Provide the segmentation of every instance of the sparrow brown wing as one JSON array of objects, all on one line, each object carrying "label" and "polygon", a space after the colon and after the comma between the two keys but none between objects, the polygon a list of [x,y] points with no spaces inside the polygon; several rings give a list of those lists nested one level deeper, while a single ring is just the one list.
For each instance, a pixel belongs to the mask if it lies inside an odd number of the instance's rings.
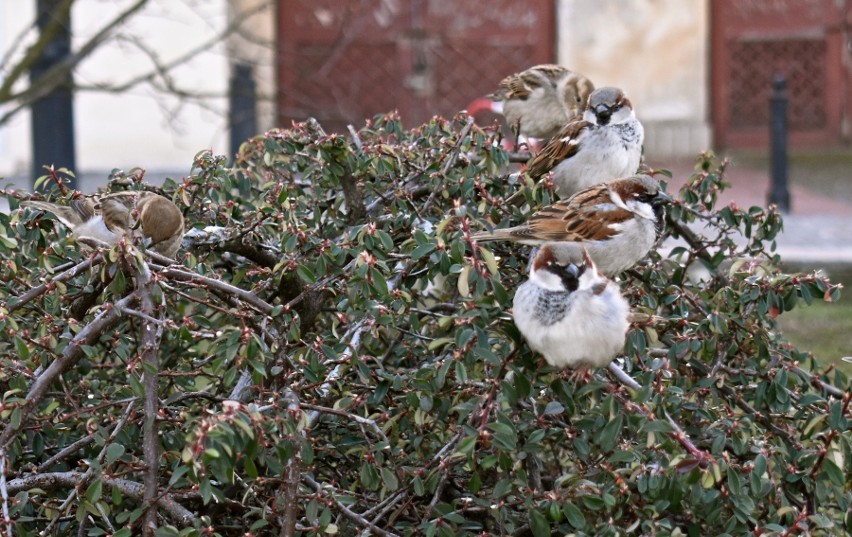
[{"label": "sparrow brown wing", "polygon": [[569,71],[563,67],[556,65],[545,64],[532,67],[524,71],[509,76],[503,79],[500,83],[498,91],[490,96],[493,100],[504,100],[515,99],[526,100],[535,89],[548,85],[555,88],[556,82]]},{"label": "sparrow brown wing", "polygon": [[109,230],[117,234],[126,234],[129,230],[131,226],[130,209],[117,199],[112,197],[105,197],[100,200],[99,207],[104,223]]},{"label": "sparrow brown wing", "polygon": [[578,116],[564,126],[561,131],[546,144],[539,153],[528,162],[527,170],[531,178],[536,179],[546,174],[561,162],[575,154],[579,148],[580,138],[586,129],[592,125]]},{"label": "sparrow brown wing", "polygon": [[618,226],[634,216],[629,210],[616,206],[610,198],[608,189],[604,184],[581,192],[567,200],[557,202],[540,210],[531,217],[527,223],[525,236],[533,236],[544,241],[565,242],[578,242],[607,240],[619,234]]},{"label": "sparrow brown wing", "polygon": [[81,222],[85,222],[92,218],[95,214],[93,202],[87,198],[80,199],[70,200],[69,207],[79,218]]}]

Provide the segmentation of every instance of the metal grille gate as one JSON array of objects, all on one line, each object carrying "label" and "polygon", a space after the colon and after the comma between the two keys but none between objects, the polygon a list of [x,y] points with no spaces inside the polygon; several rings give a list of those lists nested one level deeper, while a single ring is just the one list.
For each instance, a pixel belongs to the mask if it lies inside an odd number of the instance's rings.
[{"label": "metal grille gate", "polygon": [[845,3],[834,0],[712,0],[712,113],[717,146],[739,148],[768,146],[768,100],[773,75],[780,72],[787,78],[789,91],[789,120],[792,146],[838,145],[849,137],[848,115],[852,97],[850,93],[849,22],[851,10]]}]

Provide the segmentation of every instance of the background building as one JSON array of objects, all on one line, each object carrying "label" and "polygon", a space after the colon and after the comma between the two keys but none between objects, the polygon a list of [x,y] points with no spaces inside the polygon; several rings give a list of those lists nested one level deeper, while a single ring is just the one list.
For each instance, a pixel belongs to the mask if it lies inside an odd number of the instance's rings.
[{"label": "background building", "polygon": [[[598,85],[618,85],[628,93],[646,127],[646,153],[662,157],[689,156],[711,147],[730,149],[767,147],[769,83],[776,72],[783,73],[789,81],[791,147],[843,147],[849,142],[852,101],[850,42],[852,4],[833,0],[533,0],[521,3],[509,0],[250,0],[181,1],[151,0],[116,30],[112,39],[80,64],[73,77],[80,88],[75,97],[78,172],[102,176],[112,168],[144,167],[154,173],[186,174],[197,150],[228,153],[228,87],[235,73],[254,82],[256,102],[254,124],[258,132],[313,116],[329,131],[345,132],[348,123],[357,127],[374,114],[398,108],[406,126],[414,126],[434,115],[451,115],[494,89],[504,76],[538,63],[556,62],[586,74]],[[0,127],[0,177],[26,176],[30,167],[29,119],[24,112]],[[73,44],[77,48],[130,1],[77,0],[72,7]],[[0,51],[5,52],[30,38],[35,0],[0,4]],[[95,91],[104,86],[118,87],[112,91]],[[172,65],[165,73],[156,67]]]}]

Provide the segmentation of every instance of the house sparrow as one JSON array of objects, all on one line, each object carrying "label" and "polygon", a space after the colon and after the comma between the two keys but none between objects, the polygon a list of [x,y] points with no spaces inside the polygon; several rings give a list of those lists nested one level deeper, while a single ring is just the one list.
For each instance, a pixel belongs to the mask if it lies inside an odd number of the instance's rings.
[{"label": "house sparrow", "polygon": [[522,225],[473,234],[472,239],[479,241],[505,240],[538,246],[547,243],[565,255],[586,249],[602,274],[612,277],[629,268],[648,253],[661,233],[664,219],[664,203],[671,200],[661,189],[658,181],[649,175],[636,175],[603,183],[585,189],[566,200],[561,200],[536,212]]},{"label": "house sparrow", "polygon": [[566,255],[551,244],[544,244],[534,257],[528,280],[519,286],[513,299],[513,314],[514,322],[532,349],[542,354],[549,365],[557,367],[606,367],[623,348],[629,324],[628,318],[629,306],[615,283],[601,275],[587,252],[583,250]]},{"label": "house sparrow", "polygon": [[506,77],[500,83],[499,89],[488,97],[492,100],[502,104],[502,112],[508,124],[519,134],[529,137],[548,139],[558,133],[566,121],[581,113],[590,94],[594,89],[592,82],[584,76],[557,65],[544,64],[532,67],[524,71]]},{"label": "house sparrow", "polygon": [[144,191],[131,191],[100,195],[96,195],[73,200],[66,206],[43,201],[23,201],[20,206],[51,212],[79,238],[92,238],[111,245],[116,243],[122,236],[129,235],[137,226],[137,218],[141,223],[141,235],[145,238],[147,247],[156,252],[171,258],[175,256],[180,245],[184,231],[184,223],[182,213],[173,202],[161,195]]},{"label": "house sparrow", "polygon": [[585,188],[606,181],[635,174],[640,164],[645,130],[636,118],[631,102],[619,88],[603,87],[592,92],[582,116],[572,119],[528,163],[528,173],[534,180],[552,171],[559,198],[566,198]]}]

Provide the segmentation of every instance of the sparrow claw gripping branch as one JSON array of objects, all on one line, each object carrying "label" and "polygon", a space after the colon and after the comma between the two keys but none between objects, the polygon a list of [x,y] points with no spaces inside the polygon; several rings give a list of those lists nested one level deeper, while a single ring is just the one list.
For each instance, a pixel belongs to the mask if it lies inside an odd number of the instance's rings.
[{"label": "sparrow claw gripping branch", "polygon": [[174,203],[161,195],[144,191],[130,191],[101,195],[94,195],[71,201],[69,205],[65,206],[49,202],[33,200],[22,202],[20,206],[51,212],[80,239],[86,238],[112,245],[125,236],[143,236],[148,248],[162,255],[173,259],[178,250],[184,233],[184,223],[182,214]]}]

